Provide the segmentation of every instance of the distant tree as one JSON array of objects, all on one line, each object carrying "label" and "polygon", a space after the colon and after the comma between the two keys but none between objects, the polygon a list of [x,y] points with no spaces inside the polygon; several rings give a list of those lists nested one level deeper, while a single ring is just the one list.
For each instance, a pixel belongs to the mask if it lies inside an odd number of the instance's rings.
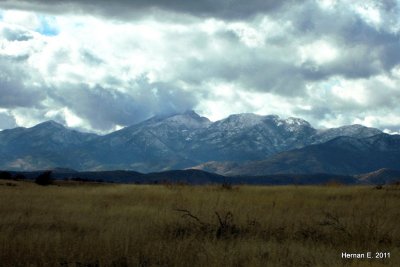
[{"label": "distant tree", "polygon": [[1,171],[0,174],[0,179],[7,180],[11,180],[12,178],[12,174],[8,172],[4,171]]},{"label": "distant tree", "polygon": [[36,176],[35,183],[39,185],[45,186],[53,184],[52,171],[45,171],[37,177]]}]

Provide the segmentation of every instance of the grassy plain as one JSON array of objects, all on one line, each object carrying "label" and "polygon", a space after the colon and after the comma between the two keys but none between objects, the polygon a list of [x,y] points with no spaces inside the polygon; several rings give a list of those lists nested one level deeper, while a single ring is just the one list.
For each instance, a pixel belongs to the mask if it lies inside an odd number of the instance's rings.
[{"label": "grassy plain", "polygon": [[[243,186],[228,188],[217,186],[143,185],[108,185],[94,184],[39,186],[31,182],[0,181],[0,266],[299,266],[400,266],[400,187],[389,186],[379,190],[369,186]],[[362,253],[369,252],[390,252],[390,259],[341,259],[341,252]]]}]

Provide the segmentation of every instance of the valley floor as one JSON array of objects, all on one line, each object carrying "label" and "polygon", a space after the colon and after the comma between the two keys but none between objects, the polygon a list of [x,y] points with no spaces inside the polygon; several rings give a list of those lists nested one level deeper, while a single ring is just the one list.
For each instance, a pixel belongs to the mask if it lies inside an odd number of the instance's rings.
[{"label": "valley floor", "polygon": [[[30,182],[0,180],[0,266],[7,266],[400,266],[400,228],[398,224],[400,216],[400,186],[385,186],[381,189],[365,186],[241,186],[237,187],[207,186],[161,185],[64,184],[48,186],[39,186]],[[376,252],[386,253],[384,259],[343,259],[341,253],[360,254],[370,252],[374,257]]]}]

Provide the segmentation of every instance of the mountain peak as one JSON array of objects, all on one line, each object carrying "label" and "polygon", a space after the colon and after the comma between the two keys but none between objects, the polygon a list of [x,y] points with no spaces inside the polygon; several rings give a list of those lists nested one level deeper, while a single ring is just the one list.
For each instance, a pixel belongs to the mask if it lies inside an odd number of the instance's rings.
[{"label": "mountain peak", "polygon": [[202,117],[193,110],[188,110],[183,113],[181,114],[185,115],[195,118],[197,118]]},{"label": "mountain peak", "polygon": [[306,120],[299,118],[294,117],[290,117],[286,119],[285,122],[291,125],[306,126],[311,126]]},{"label": "mountain peak", "polygon": [[211,121],[207,118],[201,116],[192,110],[188,110],[182,113],[175,113],[167,115],[156,115],[151,118],[139,123],[126,128],[127,129],[136,129],[142,127],[157,127],[161,125],[169,125],[175,127],[184,127],[190,129],[204,128],[211,124]]},{"label": "mountain peak", "polygon": [[174,117],[185,117],[197,120],[205,120],[209,121],[209,119],[205,117],[201,116],[193,110],[186,110],[185,112],[179,113],[175,113],[171,115],[166,117],[166,119]]},{"label": "mountain peak", "polygon": [[165,121],[170,123],[179,124],[183,124],[189,127],[190,128],[200,128],[206,126],[207,126],[211,123],[209,119],[201,116],[194,111],[193,110],[189,110],[182,113],[175,114],[166,118]]},{"label": "mountain peak", "polygon": [[49,120],[38,124],[35,126],[31,128],[34,129],[41,129],[45,128],[52,129],[65,129],[65,128],[62,124],[58,123],[53,120]]}]

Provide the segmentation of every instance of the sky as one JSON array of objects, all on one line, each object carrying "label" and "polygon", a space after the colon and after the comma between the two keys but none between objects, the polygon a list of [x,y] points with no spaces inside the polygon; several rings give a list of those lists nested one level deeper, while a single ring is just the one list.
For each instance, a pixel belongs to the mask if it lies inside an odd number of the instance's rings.
[{"label": "sky", "polygon": [[80,1],[76,0],[0,0],[0,130],[20,126],[29,127],[47,120],[54,120],[69,127],[91,132],[106,133],[134,124],[156,115],[171,114],[192,110],[214,121],[237,113],[275,114],[285,118],[290,116],[303,118],[317,128],[334,127],[350,124],[361,124],[394,133],[400,133],[400,0],[373,1],[369,0],[306,0],[302,1],[288,0],[200,0],[196,1],[176,0],[95,0]]}]

